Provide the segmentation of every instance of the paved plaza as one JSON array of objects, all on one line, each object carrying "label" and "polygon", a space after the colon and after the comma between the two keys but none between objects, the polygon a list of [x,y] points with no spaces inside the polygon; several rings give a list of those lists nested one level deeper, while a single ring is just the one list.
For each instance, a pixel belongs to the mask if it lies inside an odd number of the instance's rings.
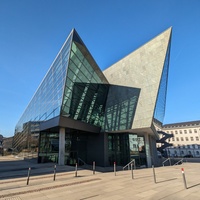
[{"label": "paved plaza", "polygon": [[[184,199],[193,200],[200,199],[200,163],[185,163],[181,165],[161,167],[155,168],[156,180],[155,184],[152,168],[133,170],[133,180],[131,170],[120,171],[116,171],[116,177],[114,172],[108,172],[96,171],[94,175],[92,170],[78,168],[77,178],[76,176],[75,178],[74,167],[66,166],[57,166],[55,181],[54,180],[54,163],[40,164],[24,160],[20,160],[11,156],[7,157],[0,157],[0,200],[45,200],[49,199],[66,200],[66,199],[73,200],[117,200],[121,199],[148,200],[168,199],[171,200]],[[184,168],[187,185],[187,189],[185,189],[181,168]],[[31,170],[29,182],[27,186],[27,174],[29,166]]]}]

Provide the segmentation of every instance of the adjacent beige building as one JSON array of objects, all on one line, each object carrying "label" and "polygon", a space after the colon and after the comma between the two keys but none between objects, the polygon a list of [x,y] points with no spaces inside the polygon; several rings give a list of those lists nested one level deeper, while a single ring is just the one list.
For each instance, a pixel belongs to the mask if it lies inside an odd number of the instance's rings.
[{"label": "adjacent beige building", "polygon": [[[168,134],[173,134],[173,137],[167,139],[166,142],[167,142],[173,145],[171,146],[166,148],[166,149],[168,156],[173,157],[173,156],[178,157],[200,157],[200,119],[199,121],[195,121],[183,122],[178,123],[166,124],[162,127],[157,126],[157,130],[160,130]],[[157,144],[157,148],[158,147],[162,146],[159,144]]]}]

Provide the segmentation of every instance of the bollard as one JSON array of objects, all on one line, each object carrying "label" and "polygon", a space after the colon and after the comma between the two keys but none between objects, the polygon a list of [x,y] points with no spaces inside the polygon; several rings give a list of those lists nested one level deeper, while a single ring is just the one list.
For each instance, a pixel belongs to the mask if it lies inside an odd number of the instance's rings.
[{"label": "bollard", "polygon": [[55,181],[56,175],[56,164],[54,167],[54,176],[53,180]]},{"label": "bollard", "polygon": [[75,177],[77,177],[77,164],[76,162],[75,169]]},{"label": "bollard", "polygon": [[156,184],[156,177],[155,172],[154,165],[152,165],[153,171],[154,181]]},{"label": "bollard", "polygon": [[134,179],[133,170],[133,163],[131,163],[131,167],[132,179]]},{"label": "bollard", "polygon": [[116,162],[114,162],[114,171],[116,177]]},{"label": "bollard", "polygon": [[187,189],[186,178],[185,177],[184,168],[181,168],[182,173],[183,177],[183,181],[184,183],[185,189]]},{"label": "bollard", "polygon": [[27,186],[29,184],[29,180],[31,169],[29,166],[28,172],[27,181]]},{"label": "bollard", "polygon": [[93,161],[93,176],[95,173],[95,161]]}]

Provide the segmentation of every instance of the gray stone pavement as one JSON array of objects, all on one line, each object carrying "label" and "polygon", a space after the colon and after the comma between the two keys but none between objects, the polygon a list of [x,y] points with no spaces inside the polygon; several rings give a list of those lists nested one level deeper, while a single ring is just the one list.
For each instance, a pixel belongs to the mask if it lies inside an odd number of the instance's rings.
[{"label": "gray stone pavement", "polygon": [[[64,200],[68,199],[73,200],[112,200],[129,199],[140,200],[153,200],[164,199],[175,200],[180,199],[193,200],[200,199],[200,163],[185,163],[181,165],[162,167],[155,168],[156,180],[156,184],[154,181],[153,172],[152,168],[133,170],[134,175],[134,179],[132,179],[131,171],[117,171],[116,175],[112,172],[105,173],[96,172],[94,176],[92,170],[78,169],[78,177],[75,178],[74,167],[64,166],[57,166],[56,180],[53,181],[53,163],[41,164],[20,160],[10,157],[0,157],[0,199],[9,200],[42,200],[53,199]],[[28,186],[27,183],[27,168],[31,165],[33,166]],[[181,168],[184,168],[187,184],[187,188],[185,190]]]}]

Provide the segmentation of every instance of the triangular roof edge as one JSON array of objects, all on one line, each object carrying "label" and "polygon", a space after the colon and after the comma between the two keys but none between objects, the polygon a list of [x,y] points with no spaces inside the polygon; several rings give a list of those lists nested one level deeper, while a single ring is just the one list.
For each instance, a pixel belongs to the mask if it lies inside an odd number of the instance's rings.
[{"label": "triangular roof edge", "polygon": [[88,53],[90,58],[92,59],[90,60],[92,63],[91,65],[93,66],[95,70],[97,70],[99,75],[100,75],[103,82],[108,84],[109,83],[107,79],[100,68],[96,61],[92,55],[83,41],[79,35],[75,28],[72,29],[73,34],[72,41],[76,41],[77,42],[74,37],[75,35],[79,41],[84,47]]},{"label": "triangular roof edge", "polygon": [[142,45],[137,48],[131,52],[129,53],[125,56],[119,60],[114,63],[110,66],[103,70],[103,73],[105,71],[114,65],[127,57],[133,53],[141,48],[155,39],[161,35],[168,31],[170,31],[169,41],[170,41],[172,30],[172,26],[170,26],[170,27],[154,37],[148,41],[146,42]]}]

